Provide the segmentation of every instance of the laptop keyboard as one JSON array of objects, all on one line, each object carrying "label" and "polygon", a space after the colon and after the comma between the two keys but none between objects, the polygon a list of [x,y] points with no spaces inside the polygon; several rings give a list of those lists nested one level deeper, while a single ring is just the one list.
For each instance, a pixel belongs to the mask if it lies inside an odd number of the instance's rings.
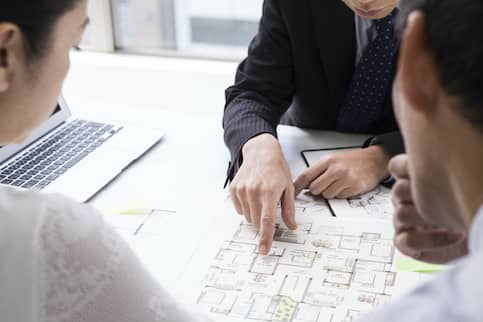
[{"label": "laptop keyboard", "polygon": [[59,177],[116,134],[121,128],[111,125],[80,120],[74,120],[54,135],[46,139],[41,143],[0,169],[0,183],[30,189],[35,189],[42,190]]}]

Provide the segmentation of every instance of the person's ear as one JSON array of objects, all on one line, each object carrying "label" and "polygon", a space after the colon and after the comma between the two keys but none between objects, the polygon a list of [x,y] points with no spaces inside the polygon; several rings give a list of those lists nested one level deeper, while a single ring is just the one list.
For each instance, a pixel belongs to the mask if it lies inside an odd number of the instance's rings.
[{"label": "person's ear", "polygon": [[408,108],[413,108],[421,113],[428,114],[432,114],[437,107],[438,95],[440,89],[439,76],[435,65],[433,53],[429,50],[427,42],[427,28],[426,17],[424,13],[420,11],[414,11],[408,18],[407,25],[403,34],[399,57],[399,88],[408,104]]},{"label": "person's ear", "polygon": [[13,54],[15,51],[15,35],[20,33],[18,29],[15,25],[7,23],[0,23],[0,93],[7,91],[10,86],[12,80],[12,76]]}]

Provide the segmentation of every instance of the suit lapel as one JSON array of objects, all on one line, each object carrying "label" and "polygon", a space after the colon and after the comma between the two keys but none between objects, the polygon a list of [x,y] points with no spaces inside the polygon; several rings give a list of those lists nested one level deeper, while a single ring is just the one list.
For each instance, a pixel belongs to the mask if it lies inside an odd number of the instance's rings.
[{"label": "suit lapel", "polygon": [[321,58],[332,97],[333,104],[339,107],[344,99],[354,71],[356,47],[355,22],[354,13],[340,0],[309,0],[312,8],[312,17],[320,53]]}]

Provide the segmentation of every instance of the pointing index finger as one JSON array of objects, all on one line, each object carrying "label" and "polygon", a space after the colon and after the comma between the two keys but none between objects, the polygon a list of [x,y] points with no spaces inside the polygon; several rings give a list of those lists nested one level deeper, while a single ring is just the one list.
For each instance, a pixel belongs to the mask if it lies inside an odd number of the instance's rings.
[{"label": "pointing index finger", "polygon": [[261,221],[260,226],[260,234],[261,234],[259,246],[259,250],[262,255],[268,255],[270,252],[274,235],[275,235],[276,215],[276,206],[268,206],[264,205],[262,209]]}]

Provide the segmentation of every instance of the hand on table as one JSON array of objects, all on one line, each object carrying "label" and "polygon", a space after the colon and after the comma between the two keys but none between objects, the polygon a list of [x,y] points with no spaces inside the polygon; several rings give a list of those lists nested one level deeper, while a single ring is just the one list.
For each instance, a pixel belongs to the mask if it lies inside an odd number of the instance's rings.
[{"label": "hand on table", "polygon": [[296,196],[304,189],[309,189],[313,195],[320,195],[327,199],[339,198],[344,199],[367,192],[373,189],[383,180],[389,176],[387,168],[390,157],[381,146],[372,146],[365,149],[358,149],[353,151],[336,153],[322,159],[299,176],[295,182]]},{"label": "hand on table", "polygon": [[408,162],[406,154],[394,158],[390,163],[389,167],[392,174],[397,180],[393,188],[393,203],[395,207],[394,224],[396,233],[395,244],[402,253],[413,258],[426,262],[438,264],[444,264],[463,256],[468,253],[468,248],[467,233],[450,230],[444,227],[428,224],[418,212],[416,208],[411,194],[410,181],[408,170]]},{"label": "hand on table", "polygon": [[289,167],[283,155],[278,141],[271,134],[262,134],[248,141],[243,148],[243,163],[230,186],[230,194],[236,210],[240,215],[244,215],[246,220],[259,228],[261,234],[259,252],[266,256],[270,251],[275,231],[277,212],[277,205],[281,200],[282,212],[282,218],[289,229],[295,230],[297,226],[295,221],[294,188]]}]

